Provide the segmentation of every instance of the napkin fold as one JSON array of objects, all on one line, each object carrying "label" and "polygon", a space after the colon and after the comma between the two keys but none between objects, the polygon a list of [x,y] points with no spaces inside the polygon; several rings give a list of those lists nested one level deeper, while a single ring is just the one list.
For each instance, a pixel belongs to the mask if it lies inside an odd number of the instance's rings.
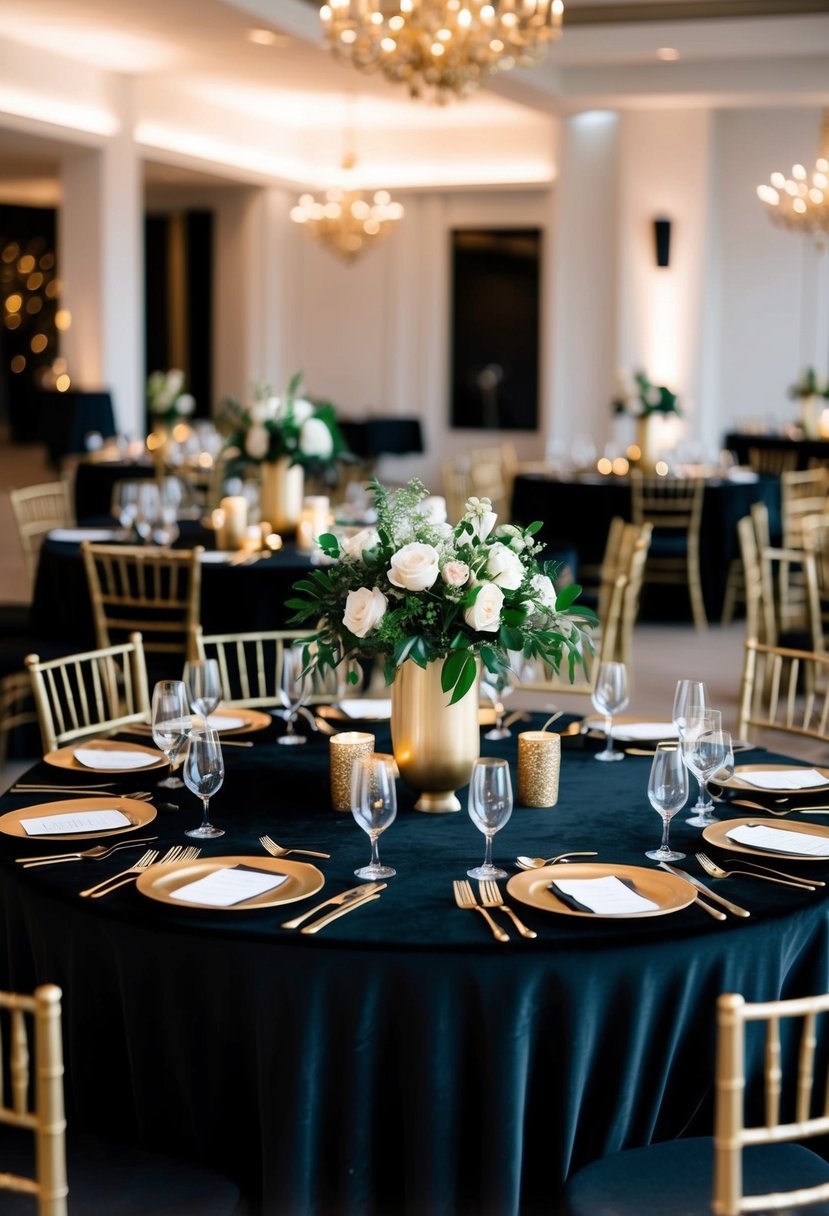
[{"label": "napkin fold", "polygon": [[53,815],[21,819],[20,824],[29,836],[46,835],[73,834],[113,830],[132,827],[132,821],[119,810],[102,808],[83,812],[69,812]]},{"label": "napkin fold", "polygon": [[73,753],[74,758],[80,763],[89,768],[118,770],[125,769],[137,769],[144,768],[157,763],[159,757],[146,752],[110,750],[90,748],[76,748]]},{"label": "napkin fold", "polygon": [[760,851],[782,853],[819,858],[829,858],[829,838],[796,832],[772,826],[758,824],[754,825],[742,825],[726,832],[727,838],[737,843]]},{"label": "napkin fold", "polygon": [[637,723],[621,724],[613,727],[613,736],[618,741],[650,741],[675,740],[678,736],[677,728],[673,722],[650,722],[648,723]]},{"label": "napkin fold", "polygon": [[288,876],[268,872],[244,866],[233,866],[213,871],[203,877],[185,884],[170,893],[171,898],[213,907],[228,907],[244,902],[275,888],[287,881]]},{"label": "napkin fold", "polygon": [[340,702],[339,707],[344,714],[352,720],[379,721],[389,720],[391,713],[391,699],[351,699]]},{"label": "napkin fold", "polygon": [[739,773],[740,778],[756,788],[769,791],[788,790],[795,791],[829,785],[829,780],[814,768],[806,769],[801,767],[789,770],[746,772]]},{"label": "napkin fold", "polygon": [[49,531],[48,535],[51,540],[62,542],[72,542],[79,543],[84,540],[95,542],[105,542],[119,540],[123,535],[123,531],[116,529],[72,528],[56,528]]},{"label": "napkin fold", "polygon": [[558,879],[549,884],[549,888],[569,907],[579,911],[603,915],[628,915],[648,911],[658,910],[659,904],[638,894],[631,882],[612,875],[590,879]]},{"label": "napkin fold", "polygon": [[234,716],[225,714],[214,714],[209,715],[206,721],[206,726],[212,729],[220,731],[234,729],[242,727],[246,724],[244,718]]}]

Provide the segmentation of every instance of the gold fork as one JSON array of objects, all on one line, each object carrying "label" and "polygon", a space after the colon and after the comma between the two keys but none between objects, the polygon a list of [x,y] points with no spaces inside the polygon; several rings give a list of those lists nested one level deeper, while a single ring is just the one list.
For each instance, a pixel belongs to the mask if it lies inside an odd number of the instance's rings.
[{"label": "gold fork", "polygon": [[79,893],[83,897],[97,897],[98,893],[106,893],[102,888],[107,888],[110,883],[122,878],[128,881],[131,876],[140,872],[154,862],[159,857],[159,851],[155,849],[148,849],[141,857],[135,865]]},{"label": "gold fork", "polygon": [[[143,865],[139,863],[135,868],[135,873],[126,872],[123,876],[114,876],[117,881],[113,881],[102,890],[95,891],[92,897],[97,898],[110,893],[119,887],[133,880],[140,871],[154,865],[159,865],[193,860],[200,856],[201,849],[196,846],[185,846],[177,845],[170,847],[159,861],[152,860]],[[105,884],[97,884],[101,887]]]},{"label": "gold fork", "polygon": [[773,877],[772,876],[738,868],[734,868],[726,870],[715,863],[703,853],[697,853],[696,857],[701,867],[711,876],[715,878],[723,878],[735,875],[747,876],[773,882],[782,885],[788,885],[801,889],[816,890],[816,888],[805,880],[791,878]]},{"label": "gold fork", "polygon": [[322,859],[329,859],[331,855],[327,853],[298,848],[288,848],[280,846],[267,835],[264,835],[259,838],[260,843],[267,852],[274,857],[282,857],[292,853],[300,854]]},{"label": "gold fork", "polygon": [[477,903],[473,891],[469,882],[465,880],[454,880],[453,885],[455,901],[458,907],[465,910],[472,909],[482,914],[491,928],[494,937],[501,942],[509,941],[508,935],[499,927],[486,909]]},{"label": "gold fork", "polygon": [[504,902],[501,892],[494,880],[479,880],[479,891],[481,898],[481,904],[485,907],[498,908],[510,916],[518,931],[524,938],[537,938],[537,933],[526,926],[520,919],[512,908]]}]

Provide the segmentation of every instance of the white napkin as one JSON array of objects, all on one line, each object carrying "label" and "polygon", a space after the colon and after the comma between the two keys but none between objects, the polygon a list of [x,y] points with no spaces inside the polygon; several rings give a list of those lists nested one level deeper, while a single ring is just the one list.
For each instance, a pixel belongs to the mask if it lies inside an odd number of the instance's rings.
[{"label": "white napkin", "polygon": [[118,770],[125,769],[140,769],[157,763],[159,756],[144,752],[108,750],[81,747],[76,749],[73,753],[75,759],[80,763],[89,768]]},{"label": "white napkin", "polygon": [[75,529],[65,528],[51,529],[48,535],[50,539],[62,542],[79,542],[86,540],[93,542],[105,542],[121,539],[124,533],[120,530],[110,529],[80,528]]},{"label": "white napkin", "polygon": [[172,898],[214,907],[227,907],[246,901],[277,887],[286,881],[288,876],[242,867],[228,867],[211,872],[204,877],[185,884],[170,893]]},{"label": "white napkin", "polygon": [[803,833],[793,832],[785,829],[759,825],[742,825],[727,832],[727,837],[737,843],[761,850],[823,858],[829,858],[829,838]]},{"label": "white napkin", "polygon": [[634,892],[623,882],[614,875],[591,879],[555,879],[555,886],[593,912],[604,915],[629,915],[633,913],[656,910],[660,905]]},{"label": "white napkin", "polygon": [[785,790],[793,791],[829,785],[829,780],[815,769],[796,768],[791,770],[775,771],[761,771],[749,773],[743,772],[739,774],[741,779],[757,788],[770,791]]},{"label": "white napkin", "polygon": [[234,556],[234,551],[212,550],[204,550],[199,556],[200,563],[215,564],[219,564],[229,562],[231,556]]},{"label": "white napkin", "polygon": [[211,714],[206,721],[206,726],[217,731],[228,730],[243,727],[246,723],[246,719],[229,715],[217,714]]},{"label": "white napkin", "polygon": [[671,722],[650,722],[648,723],[622,724],[618,727],[614,726],[613,731],[614,738],[619,741],[658,741],[678,738],[678,732],[676,726]]},{"label": "white napkin", "polygon": [[381,721],[389,719],[391,715],[391,699],[353,699],[340,702],[340,710],[352,720]]},{"label": "white napkin", "polygon": [[84,812],[71,812],[20,820],[21,825],[29,836],[43,835],[76,834],[132,827],[132,821],[120,811],[116,809],[97,809]]}]

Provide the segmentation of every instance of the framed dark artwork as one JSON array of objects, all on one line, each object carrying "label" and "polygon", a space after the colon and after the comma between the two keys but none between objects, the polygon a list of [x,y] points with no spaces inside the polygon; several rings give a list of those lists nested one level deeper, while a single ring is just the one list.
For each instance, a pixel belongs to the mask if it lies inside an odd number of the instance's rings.
[{"label": "framed dark artwork", "polygon": [[538,425],[540,289],[542,231],[536,228],[513,229],[463,229],[451,231],[451,399],[450,420],[453,428],[534,431]]}]

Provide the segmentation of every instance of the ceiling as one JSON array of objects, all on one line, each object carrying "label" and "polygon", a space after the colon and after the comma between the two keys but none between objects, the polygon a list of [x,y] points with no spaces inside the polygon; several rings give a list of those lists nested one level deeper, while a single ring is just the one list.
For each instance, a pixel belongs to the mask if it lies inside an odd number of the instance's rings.
[{"label": "ceiling", "polygon": [[[550,117],[593,108],[663,106],[829,106],[829,0],[566,0],[564,33],[539,67],[501,74],[474,98],[440,107],[410,100],[404,89],[335,62],[322,41],[316,3],[301,0],[0,0],[0,46],[60,57],[102,73],[121,73],[135,80],[139,130],[156,132],[144,140],[150,180],[160,188],[187,181],[196,187],[203,172],[212,181],[244,177],[316,184],[326,165],[339,164],[346,139],[356,140],[360,161],[390,186],[416,187],[428,181],[475,185],[487,175],[498,185],[496,161],[502,162],[504,184],[542,182],[554,174]],[[0,88],[0,199],[24,182],[56,180],[62,146],[29,137],[23,140],[3,118]],[[216,124],[217,135],[211,156],[184,155],[174,140],[157,136],[163,123],[185,125],[190,111]],[[241,140],[258,147],[262,155],[245,159],[233,145]],[[481,166],[464,179],[462,161],[477,162],[488,154],[489,170]],[[269,44],[249,40],[251,29],[270,31]],[[675,50],[678,58],[668,63],[658,55],[665,47]]]}]

